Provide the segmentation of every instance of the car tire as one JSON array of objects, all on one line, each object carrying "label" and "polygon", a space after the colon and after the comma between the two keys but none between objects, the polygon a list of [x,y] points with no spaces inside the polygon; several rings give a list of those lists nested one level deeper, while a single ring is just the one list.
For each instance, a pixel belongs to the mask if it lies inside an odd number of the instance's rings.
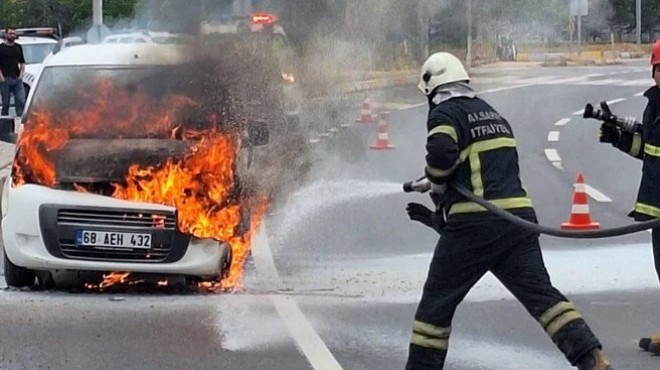
[{"label": "car tire", "polygon": [[34,272],[30,270],[14,265],[7,257],[6,253],[3,253],[4,257],[4,268],[5,280],[8,286],[19,288],[28,287],[34,286],[36,276]]}]

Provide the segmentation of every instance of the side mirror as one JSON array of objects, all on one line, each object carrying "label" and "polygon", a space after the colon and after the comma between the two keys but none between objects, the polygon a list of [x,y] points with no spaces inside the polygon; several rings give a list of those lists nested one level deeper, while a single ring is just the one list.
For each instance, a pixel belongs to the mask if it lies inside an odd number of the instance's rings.
[{"label": "side mirror", "polygon": [[20,131],[21,123],[20,118],[0,118],[0,141],[13,144],[17,143],[17,136],[16,132]]},{"label": "side mirror", "polygon": [[248,141],[251,146],[266,146],[269,142],[270,135],[267,123],[263,122],[254,122],[249,125],[248,130]]}]

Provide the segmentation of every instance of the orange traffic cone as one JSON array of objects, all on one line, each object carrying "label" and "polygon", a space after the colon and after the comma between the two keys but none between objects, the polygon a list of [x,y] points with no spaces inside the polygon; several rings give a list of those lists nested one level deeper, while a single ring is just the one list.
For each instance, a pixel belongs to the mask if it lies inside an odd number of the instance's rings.
[{"label": "orange traffic cone", "polygon": [[396,146],[392,145],[389,139],[387,118],[390,114],[382,113],[379,117],[378,134],[376,142],[374,145],[370,146],[371,149],[378,150],[385,150],[394,149]]},{"label": "orange traffic cone", "polygon": [[591,220],[587,194],[583,176],[580,172],[577,177],[577,181],[575,185],[575,189],[572,209],[569,221],[561,225],[561,228],[565,230],[596,230],[600,228],[600,224]]},{"label": "orange traffic cone", "polygon": [[361,109],[359,118],[355,120],[358,123],[374,123],[375,121],[371,106],[371,103],[369,99],[366,99],[363,103]]}]

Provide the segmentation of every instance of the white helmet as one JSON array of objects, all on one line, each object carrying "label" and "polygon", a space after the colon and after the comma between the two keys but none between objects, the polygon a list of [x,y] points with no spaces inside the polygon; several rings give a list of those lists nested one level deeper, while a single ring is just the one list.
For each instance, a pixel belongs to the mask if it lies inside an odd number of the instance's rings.
[{"label": "white helmet", "polygon": [[422,93],[428,96],[439,86],[453,82],[464,81],[469,81],[470,78],[461,61],[452,54],[444,52],[440,52],[432,55],[427,59],[422,68],[418,87]]}]

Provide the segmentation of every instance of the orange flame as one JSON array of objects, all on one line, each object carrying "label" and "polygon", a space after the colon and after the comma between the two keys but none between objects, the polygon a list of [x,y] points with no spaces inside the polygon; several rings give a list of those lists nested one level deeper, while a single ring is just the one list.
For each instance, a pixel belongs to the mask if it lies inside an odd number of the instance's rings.
[{"label": "orange flame", "polygon": [[[92,132],[95,137],[119,138],[136,134],[167,139],[178,137],[191,144],[191,151],[182,158],[168,158],[164,163],[154,166],[145,166],[137,163],[130,166],[122,183],[113,184],[114,189],[111,196],[118,199],[171,206],[177,208],[178,230],[202,239],[211,239],[230,243],[234,255],[228,277],[219,283],[211,283],[213,290],[241,289],[243,264],[251,246],[252,232],[257,229],[268,204],[267,200],[242,199],[236,194],[234,164],[240,148],[240,141],[234,132],[219,132],[214,124],[212,129],[197,131],[183,129],[174,121],[178,110],[195,104],[189,98],[174,96],[155,103],[138,89],[127,92],[103,81],[96,84],[96,91],[81,92],[75,101],[83,102],[82,107],[58,109],[37,103],[37,110],[31,114],[19,139],[17,160],[14,164],[14,183],[18,186],[27,182],[50,186],[57,185],[57,175],[52,155],[70,140]],[[127,274],[115,273],[105,276],[100,289],[126,282]],[[251,212],[251,229],[242,235],[236,235],[242,212]],[[75,190],[83,192],[90,191],[83,184],[74,184]],[[164,225],[164,220],[154,219],[154,226]]]}]

